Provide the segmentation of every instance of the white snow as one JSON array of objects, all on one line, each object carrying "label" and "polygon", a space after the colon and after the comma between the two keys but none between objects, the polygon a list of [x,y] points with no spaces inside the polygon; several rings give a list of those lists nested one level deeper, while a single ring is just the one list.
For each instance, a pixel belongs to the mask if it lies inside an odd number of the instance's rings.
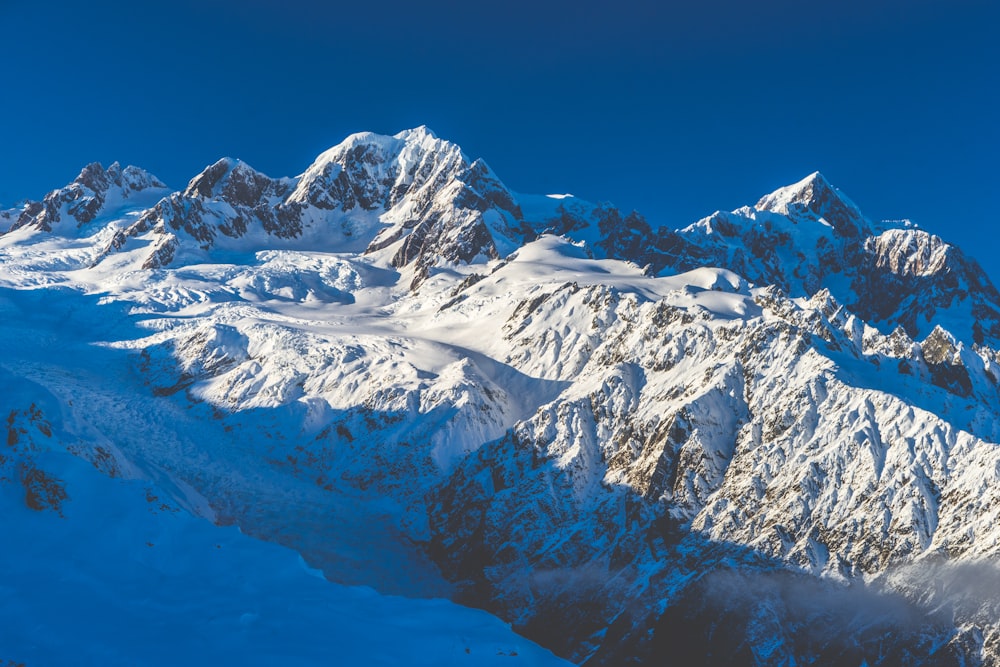
[{"label": "white snow", "polygon": [[[0,483],[0,510],[4,517],[4,547],[0,552],[0,650],[5,660],[32,665],[175,665],[179,664],[304,665],[354,664],[379,665],[568,665],[513,632],[495,617],[442,600],[420,600],[381,595],[370,588],[331,584],[292,551],[250,538],[235,527],[217,526],[193,516],[171,500],[171,493],[148,480],[109,479],[86,462],[62,452],[40,432],[29,432],[36,448],[29,461],[63,483],[69,496],[58,512],[29,510],[15,486]],[[1,372],[5,390],[0,408],[4,414],[46,401],[40,388]]]},{"label": "white snow", "polygon": [[[388,137],[361,132],[323,154],[278,199],[303,206],[302,235],[284,239],[255,226],[237,238],[220,234],[203,247],[167,221],[128,236],[114,252],[107,251],[165,191],[110,201],[92,224],[50,234],[27,228],[0,236],[0,419],[11,414],[21,448],[0,465],[0,509],[7,518],[0,567],[0,657],[35,663],[164,664],[199,661],[257,664],[559,664],[494,618],[435,599],[455,592],[420,547],[431,537],[427,504],[451,474],[467,474],[478,451],[514,433],[542,462],[521,476],[556,474],[543,499],[518,499],[539,524],[521,526],[510,538],[519,563],[558,561],[569,530],[580,531],[602,564],[616,536],[591,518],[617,494],[637,494],[704,539],[740,545],[799,569],[834,579],[876,578],[894,564],[948,553],[967,560],[1000,554],[1000,420],[996,354],[948,333],[950,370],[969,381],[966,396],[940,384],[925,357],[935,325],[953,332],[974,319],[970,302],[957,303],[920,327],[917,339],[882,331],[835,302],[830,292],[851,289],[846,276],[833,275],[818,292],[806,290],[808,273],[835,232],[821,215],[809,225],[788,212],[823,187],[860,216],[818,173],[731,214],[716,214],[678,232],[710,246],[730,224],[795,238],[766,259],[790,267],[792,298],[719,267],[651,276],[631,262],[600,258],[593,205],[569,195],[510,195],[532,232],[523,244],[513,212],[495,207],[480,211],[455,205],[469,190],[455,175],[472,168],[460,149],[421,127]],[[433,216],[455,224],[439,228],[446,244],[481,222],[500,253],[455,263],[430,254],[420,267],[392,263],[417,224]],[[900,275],[926,277],[948,269],[954,250],[936,237],[908,227],[872,235],[866,241]],[[27,510],[21,464],[61,479],[69,497],[58,511]],[[317,205],[346,167],[380,199],[372,209]],[[652,548],[637,555],[635,579],[619,585],[645,596],[668,569]],[[155,269],[141,268],[153,247],[178,243],[175,260]],[[233,206],[211,198],[202,204],[210,223],[234,219]],[[564,214],[583,225],[562,236],[546,232]],[[519,591],[498,565],[489,583]],[[354,151],[369,151],[378,159],[356,163]],[[45,430],[32,417],[32,404],[44,413]],[[363,255],[379,237],[393,242]],[[500,484],[480,470],[484,489]]]}]

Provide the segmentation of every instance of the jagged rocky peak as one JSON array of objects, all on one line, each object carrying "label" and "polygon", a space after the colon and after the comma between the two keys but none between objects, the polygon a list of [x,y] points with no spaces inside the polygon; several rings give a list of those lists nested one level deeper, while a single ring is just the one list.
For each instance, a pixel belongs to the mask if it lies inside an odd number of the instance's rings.
[{"label": "jagged rocky peak", "polygon": [[[124,247],[126,239],[147,233],[180,233],[170,246],[196,248],[201,252],[266,243],[268,239],[315,248],[319,242],[325,250],[374,253],[385,250],[393,266],[417,265],[415,285],[428,275],[431,267],[446,263],[467,263],[512,252],[524,238],[520,233],[522,214],[514,196],[482,160],[470,161],[457,145],[438,138],[425,125],[390,136],[367,132],[354,134],[318,156],[297,178],[272,179],[239,160],[225,157],[201,171],[181,192],[173,193],[146,211],[108,249],[108,253]],[[143,265],[158,266],[173,261],[177,253],[158,254]]]},{"label": "jagged rocky peak", "polygon": [[818,170],[797,183],[779,189],[760,199],[754,208],[782,214],[797,222],[808,221],[816,221],[828,223],[839,236],[854,237],[870,231],[870,225],[855,204],[837,188],[833,187]]},{"label": "jagged rocky peak", "polygon": [[885,333],[900,325],[912,339],[925,338],[938,323],[946,323],[951,334],[968,346],[974,343],[996,349],[1000,346],[1000,293],[975,261],[937,236],[916,228],[907,221],[884,221],[874,226],[848,197],[828,182],[819,171],[761,198],[754,207],[744,207],[729,213],[716,213],[676,232],[681,242],[673,242],[668,232],[653,239],[647,234],[637,234],[638,242],[615,252],[614,256],[635,256],[635,247],[650,247],[661,253],[653,265],[683,272],[704,264],[729,268],[757,285],[777,285],[793,296],[810,296],[825,287],[841,303]]},{"label": "jagged rocky peak", "polygon": [[282,194],[281,181],[269,177],[240,160],[226,157],[211,165],[190,181],[187,187],[182,193],[184,197],[218,198],[235,205],[254,206],[265,196]]},{"label": "jagged rocky peak", "polygon": [[[121,172],[121,183],[122,187],[130,191],[135,192],[153,188],[160,189],[168,187],[154,175],[143,169],[132,165],[127,165]],[[111,166],[117,166],[117,162]]]},{"label": "jagged rocky peak", "polygon": [[416,127],[402,131],[393,137],[404,140],[414,140],[421,142],[428,140],[434,141],[438,140],[437,135],[427,126],[422,124]]},{"label": "jagged rocky peak", "polygon": [[76,178],[66,186],[48,193],[41,202],[31,201],[26,202],[16,222],[11,226],[10,231],[24,227],[28,227],[50,232],[66,217],[74,219],[77,228],[92,221],[114,200],[127,200],[134,193],[151,189],[166,189],[165,184],[149,172],[134,166],[121,167],[118,162],[114,162],[106,169],[97,161],[84,167]]},{"label": "jagged rocky peak", "polygon": [[126,198],[128,194],[151,188],[164,188],[168,187],[155,176],[143,169],[130,165],[122,168],[117,160],[106,169],[98,162],[91,163],[84,167],[74,181],[63,190],[69,189],[76,185],[90,189],[94,193],[106,194],[111,188],[116,187],[121,189]]},{"label": "jagged rocky peak", "polygon": [[352,134],[339,144],[322,153],[300,177],[296,188],[288,200],[328,210],[339,208],[346,211],[358,207],[365,210],[388,209],[400,202],[408,192],[428,184],[440,186],[469,164],[457,145],[437,138],[428,128],[422,126],[390,136],[367,132]]},{"label": "jagged rocky peak", "polygon": [[926,361],[931,364],[951,364],[960,363],[959,350],[959,345],[948,331],[936,325],[932,332],[921,344],[923,355]]}]

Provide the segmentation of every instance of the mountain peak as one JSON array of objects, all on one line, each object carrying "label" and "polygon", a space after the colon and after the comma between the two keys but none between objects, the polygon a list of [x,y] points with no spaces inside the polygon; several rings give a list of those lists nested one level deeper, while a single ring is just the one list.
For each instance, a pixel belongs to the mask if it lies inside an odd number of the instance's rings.
[{"label": "mountain peak", "polygon": [[381,155],[383,161],[393,159],[407,147],[423,149],[458,149],[453,143],[441,139],[424,124],[414,128],[402,131],[394,135],[384,135],[368,131],[354,133],[346,137],[343,141],[320,154],[313,163],[313,167],[334,162],[343,164],[347,160],[356,159],[364,154],[366,160],[372,160],[377,155]]},{"label": "mountain peak", "polygon": [[406,142],[410,135],[416,133],[418,129],[405,131],[393,136],[380,134],[370,131],[357,132],[349,135],[342,141],[319,155],[314,163],[335,162],[341,160],[346,155],[358,150],[369,151],[373,150],[386,153],[394,152],[401,141]]},{"label": "mountain peak", "polygon": [[106,172],[104,166],[99,162],[92,162],[83,167],[73,182],[89,186],[89,183],[94,179],[104,175]]},{"label": "mountain peak", "polygon": [[759,210],[766,210],[786,214],[791,206],[795,204],[802,204],[807,206],[819,199],[823,199],[836,195],[837,191],[819,171],[815,171],[799,181],[790,185],[784,186],[761,198],[755,206]]},{"label": "mountain peak", "polygon": [[258,200],[262,189],[272,180],[240,160],[229,157],[223,157],[205,169],[191,180],[182,195],[186,197],[201,197],[208,198],[224,195],[236,202],[250,205]]},{"label": "mountain peak", "polygon": [[390,136],[367,131],[350,135],[340,143],[321,153],[299,178],[291,199],[300,202],[307,202],[322,209],[342,208],[347,211],[356,204],[367,210],[383,207],[391,207],[412,186],[418,167],[422,164],[429,170],[416,180],[422,181],[437,172],[444,165],[448,165],[447,172],[453,172],[467,161],[457,145],[437,138],[425,125]]},{"label": "mountain peak", "polygon": [[421,140],[426,138],[433,139],[438,139],[438,136],[429,128],[425,125],[420,125],[420,126],[397,133],[394,138],[406,141],[407,140]]},{"label": "mountain peak", "polygon": [[768,211],[784,215],[797,222],[808,220],[821,222],[830,225],[840,236],[856,236],[869,226],[857,206],[845,195],[831,184],[818,170],[796,183],[781,188],[761,198],[754,207],[758,210]]},{"label": "mountain peak", "polygon": [[167,187],[157,177],[142,169],[131,165],[122,168],[119,162],[115,161],[106,170],[100,162],[93,162],[85,166],[68,187],[76,185],[85,187],[96,193],[105,193],[110,187],[115,186],[121,187],[126,193],[142,190],[148,188],[163,188]]}]

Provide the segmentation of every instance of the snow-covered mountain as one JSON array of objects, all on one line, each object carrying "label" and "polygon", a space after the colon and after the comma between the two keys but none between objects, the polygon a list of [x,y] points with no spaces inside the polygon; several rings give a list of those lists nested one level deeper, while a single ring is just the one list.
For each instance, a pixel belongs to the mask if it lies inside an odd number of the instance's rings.
[{"label": "snow-covered mountain", "polygon": [[150,196],[158,198],[167,193],[167,187],[154,176],[134,166],[122,167],[116,162],[106,169],[97,163],[88,164],[73,182],[64,187],[49,193],[41,202],[25,202],[21,208],[0,213],[0,217],[4,222],[0,230],[6,232],[26,227],[49,232],[79,229],[101,216],[129,206],[134,207],[139,200],[149,200]]},{"label": "snow-covered mountain", "polygon": [[437,265],[486,259],[508,254],[524,240],[523,217],[512,196],[482,160],[470,162],[455,145],[437,138],[423,127],[388,137],[367,133],[351,135],[341,144],[323,153],[296,179],[271,179],[241,161],[225,158],[203,170],[183,191],[171,194],[115,235],[106,249],[108,253],[130,246],[129,239],[149,243],[142,266],[153,269],[187,260],[177,258],[177,252],[254,249],[273,246],[316,247],[331,252],[382,253],[394,267],[411,267],[415,286]]},{"label": "snow-covered mountain", "polygon": [[[654,234],[645,226],[632,245],[651,248],[645,252],[654,270],[684,270],[707,264],[727,267],[759,285],[776,285],[791,296],[809,296],[826,287],[840,303],[886,332],[898,324],[911,336],[923,338],[940,324],[967,341],[996,348],[1000,342],[1000,295],[975,261],[941,239],[909,224],[896,228],[868,221],[853,202],[830,185],[821,174],[817,173],[762,198],[757,204],[729,212],[718,212],[678,231],[662,228]],[[617,244],[608,252],[627,259],[629,251]]]},{"label": "snow-covered mountain", "polygon": [[[456,146],[419,127],[391,136],[353,134],[294,178],[271,178],[234,159],[222,158],[175,192],[139,168],[91,165],[68,187],[0,216],[0,297],[5,385],[33,388],[10,393],[8,448],[0,459],[0,485],[24,532],[52,531],[52,553],[97,557],[73,526],[97,526],[100,503],[146,507],[93,470],[82,483],[65,451],[155,497],[207,541],[236,539],[192,514],[294,550],[332,581],[415,598],[444,597],[489,610],[559,655],[586,664],[999,664],[1000,592],[994,563],[1000,551],[1000,296],[978,265],[954,246],[913,226],[873,222],[818,173],[733,212],[718,212],[686,227],[652,226],[641,216],[566,195],[526,195],[510,191],[482,160],[471,160]],[[498,659],[548,660],[525,640],[478,636],[455,644]],[[180,575],[195,581],[221,576],[209,555],[197,555]],[[119,596],[124,585],[148,592],[141,578],[124,582],[99,573],[89,580]],[[147,531],[134,510],[116,541]],[[121,562],[146,562],[143,548],[127,546]],[[55,468],[37,464],[50,449],[64,454]],[[447,623],[475,623],[457,606]],[[7,556],[13,569],[39,552]],[[417,601],[388,613],[421,613]],[[219,632],[230,639],[244,630],[224,625]]]}]

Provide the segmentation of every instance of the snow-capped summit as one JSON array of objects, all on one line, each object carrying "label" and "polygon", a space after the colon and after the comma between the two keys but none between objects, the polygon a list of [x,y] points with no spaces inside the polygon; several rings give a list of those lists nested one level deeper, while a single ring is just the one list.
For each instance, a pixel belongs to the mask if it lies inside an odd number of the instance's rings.
[{"label": "snow-capped summit", "polygon": [[841,236],[855,237],[869,230],[869,225],[857,206],[839,190],[833,187],[821,173],[817,171],[796,183],[779,189],[761,198],[754,207],[756,210],[780,213],[796,221],[815,220],[831,226]]},{"label": "snow-capped summit", "polygon": [[389,209],[398,203],[411,187],[419,187],[452,177],[469,163],[460,149],[452,143],[438,139],[424,127],[389,136],[366,132],[352,134],[339,144],[320,154],[313,163],[298,179],[298,184],[288,201],[324,209],[339,208],[346,211],[357,207],[364,210]]},{"label": "snow-capped summit", "polygon": [[[46,195],[41,202],[27,201],[20,210],[6,211],[6,217],[14,221],[6,232],[25,227],[50,232],[58,228],[65,232],[72,232],[105,213],[110,213],[131,203],[138,204],[151,202],[149,196],[136,199],[135,194],[140,193],[154,197],[165,195],[166,186],[155,176],[135,166],[128,166],[123,169],[117,161],[105,169],[99,162],[86,165],[71,183]],[[68,224],[66,219],[70,219],[76,224]]]},{"label": "snow-capped summit", "polygon": [[151,234],[144,245],[149,248],[142,264],[148,268],[176,261],[186,252],[192,258],[217,250],[252,249],[273,244],[385,255],[393,266],[411,270],[414,288],[439,264],[497,258],[514,250],[524,239],[521,211],[511,193],[482,160],[470,161],[455,144],[439,139],[424,126],[389,136],[367,133],[354,134],[322,154],[297,178],[273,179],[236,160],[225,158],[210,166],[192,180],[184,191],[172,194],[147,211],[108,246],[105,256],[138,243],[127,244],[128,239]]},{"label": "snow-capped summit", "polygon": [[420,125],[416,127],[402,131],[393,136],[394,138],[406,141],[413,139],[420,141],[428,139],[433,140],[438,139],[437,134],[432,131],[427,125]]},{"label": "snow-capped summit", "polygon": [[758,285],[776,285],[792,296],[810,297],[825,288],[840,302],[886,333],[901,325],[914,339],[926,336],[939,324],[966,341],[1000,347],[1000,296],[976,262],[937,237],[901,221],[899,229],[882,222],[877,230],[848,197],[829,183],[818,171],[802,180],[763,197],[753,206],[746,206],[731,212],[718,212],[675,233],[661,230],[658,241],[666,251],[661,265],[674,270],[685,270],[704,264],[728,267]]},{"label": "snow-capped summit", "polygon": [[280,192],[279,183],[254,169],[240,160],[226,157],[219,160],[192,179],[182,193],[183,197],[200,197],[204,199],[218,198],[235,205],[256,206],[268,190],[273,194]]}]

